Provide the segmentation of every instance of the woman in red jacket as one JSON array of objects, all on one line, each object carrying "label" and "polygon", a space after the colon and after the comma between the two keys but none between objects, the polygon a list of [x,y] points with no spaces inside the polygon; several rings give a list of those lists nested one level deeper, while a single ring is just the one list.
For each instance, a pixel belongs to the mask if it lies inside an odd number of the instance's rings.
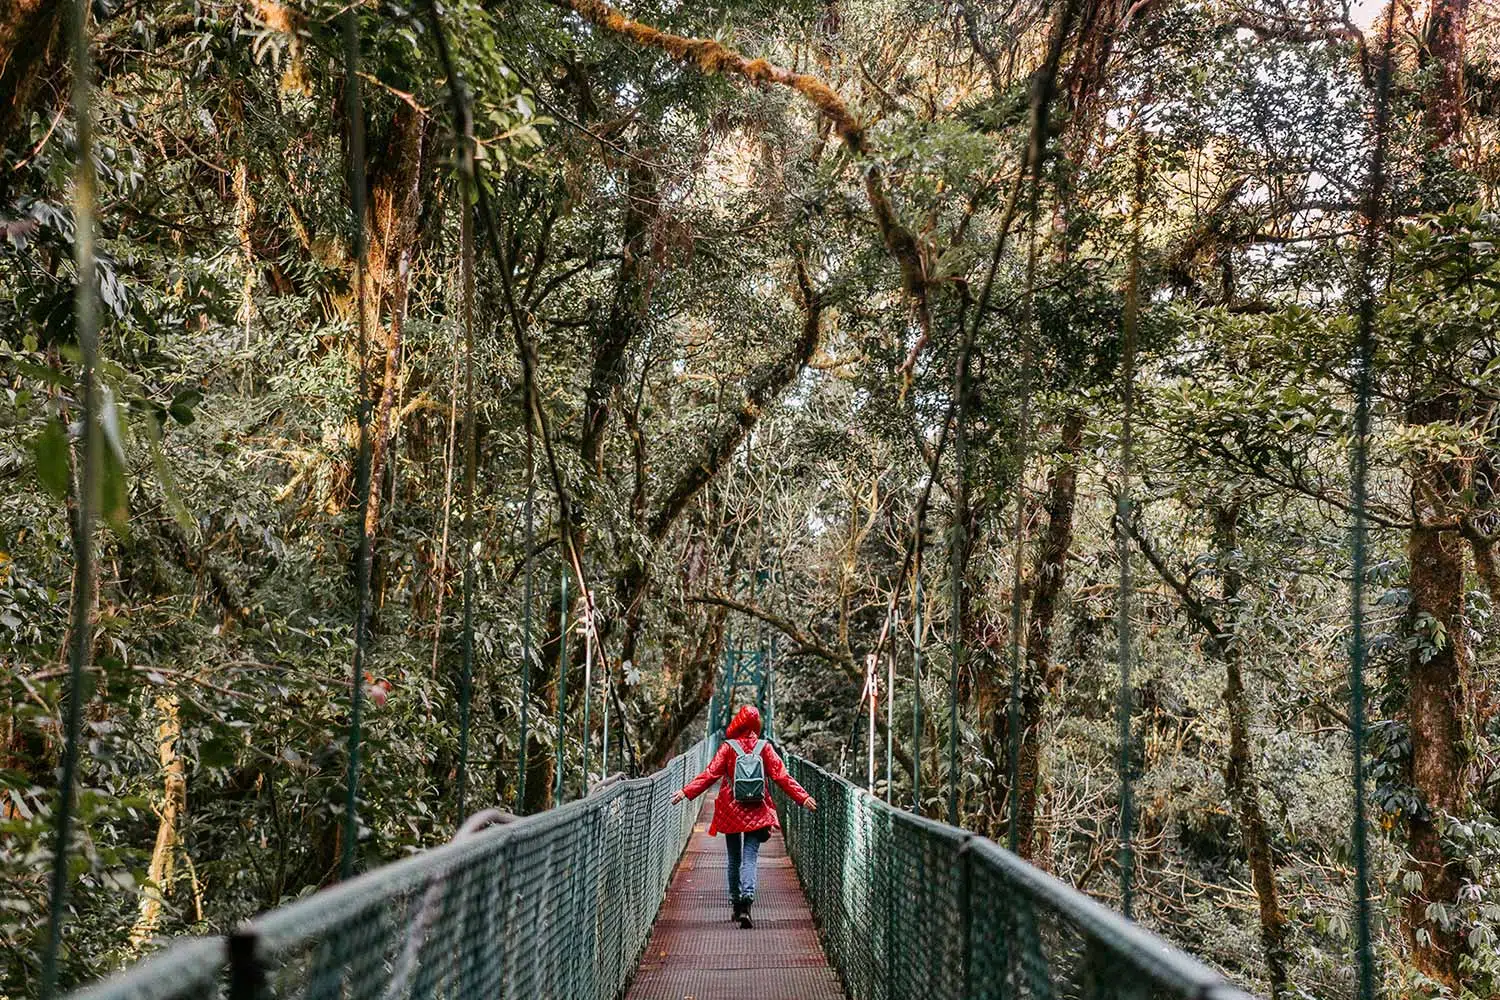
[{"label": "woman in red jacket", "polygon": [[736,763],[759,750],[765,780],[775,781],[793,801],[810,810],[816,810],[817,802],[787,771],[780,757],[769,743],[760,740],[762,725],[758,709],[748,705],[741,708],[727,729],[727,740],[705,770],[672,796],[673,803],[698,798],[714,781],[721,781],[709,834],[724,833],[728,857],[728,888],[734,918],[745,928],[753,927],[750,912],[755,896],[759,848],[780,825],[767,787],[757,803],[738,800],[734,792]]}]

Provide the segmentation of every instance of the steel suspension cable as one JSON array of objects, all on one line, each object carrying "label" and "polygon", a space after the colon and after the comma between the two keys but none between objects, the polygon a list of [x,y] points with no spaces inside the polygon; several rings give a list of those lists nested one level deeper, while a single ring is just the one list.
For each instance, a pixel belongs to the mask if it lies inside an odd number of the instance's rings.
[{"label": "steel suspension cable", "polygon": [[358,788],[362,734],[363,676],[368,644],[370,568],[373,539],[366,520],[370,504],[371,474],[370,401],[368,397],[368,332],[366,327],[367,281],[367,243],[365,229],[366,182],[364,117],[360,76],[360,34],[356,9],[350,8],[342,17],[345,70],[345,113],[348,130],[351,242],[354,252],[355,307],[358,336],[359,368],[357,412],[358,446],[356,479],[357,511],[355,559],[356,614],[353,658],[350,677],[350,712],[346,748],[347,763],[341,867],[341,878],[351,878],[356,863]]},{"label": "steel suspension cable", "polygon": [[924,628],[924,598],[919,548],[917,562],[914,569],[913,620],[913,691],[912,810],[919,814],[923,811],[921,797],[923,710],[922,671]]},{"label": "steel suspension cable", "polygon": [[896,646],[894,642],[887,655],[886,709],[886,801],[889,805],[893,800],[894,770],[894,717],[896,662]]},{"label": "steel suspension cable", "polygon": [[1132,517],[1132,495],[1135,371],[1139,310],[1139,281],[1143,164],[1138,151],[1137,159],[1131,247],[1124,307],[1121,388],[1122,419],[1120,453],[1120,483],[1116,498],[1115,536],[1118,571],[1116,631],[1119,680],[1117,696],[1117,764],[1119,828],[1117,853],[1121,890],[1120,912],[1129,919],[1132,915],[1134,860],[1133,842],[1134,816],[1132,770],[1132,662],[1133,650],[1130,615],[1132,583],[1128,526]]},{"label": "steel suspension cable", "polygon": [[461,354],[455,338],[452,354],[452,365],[449,383],[448,428],[444,448],[444,473],[443,512],[437,568],[437,586],[430,673],[436,679],[443,630],[443,618],[447,586],[450,540],[450,529],[454,484],[453,476],[458,420],[459,381]]},{"label": "steel suspension cable", "polygon": [[50,1000],[56,990],[68,891],[68,854],[74,819],[74,788],[76,784],[83,709],[83,680],[91,655],[94,566],[92,537],[99,472],[98,389],[95,383],[99,341],[98,282],[94,245],[96,181],[93,160],[92,75],[88,33],[88,4],[83,0],[73,0],[70,13],[72,80],[71,92],[77,143],[73,193],[76,333],[80,352],[81,426],[80,435],[81,457],[74,529],[74,578],[71,596],[67,702],[63,727],[63,742],[50,877],[48,927],[42,958],[40,997]]},{"label": "steel suspension cable", "polygon": [[1359,294],[1356,354],[1356,393],[1351,471],[1351,498],[1354,517],[1351,529],[1350,658],[1350,702],[1349,723],[1352,753],[1353,814],[1351,834],[1355,873],[1355,918],[1358,995],[1362,1000],[1372,1000],[1376,993],[1376,971],[1371,928],[1365,770],[1365,579],[1368,525],[1368,459],[1373,387],[1375,297],[1374,268],[1384,229],[1395,3],[1387,5],[1372,125],[1374,134],[1359,260]]},{"label": "steel suspension cable", "polygon": [[586,597],[581,631],[585,648],[584,663],[582,730],[582,768],[583,790],[587,792],[589,781],[591,704],[592,698],[592,673],[594,652],[596,644],[591,611],[593,594],[589,593]]},{"label": "steel suspension cable", "polygon": [[968,508],[967,471],[967,399],[969,391],[969,364],[972,348],[972,338],[966,338],[965,345],[969,349],[960,352],[955,365],[954,386],[955,413],[954,446],[955,476],[954,507],[955,513],[950,542],[950,643],[948,776],[947,820],[950,825],[959,826],[958,793],[958,686],[964,651],[963,630],[964,595],[963,590]]},{"label": "steel suspension cable", "polygon": [[[568,594],[568,568],[562,565],[560,577],[559,612],[560,626],[558,632],[559,639],[557,693],[557,717],[555,743],[555,765],[553,799],[554,807],[564,803],[566,794],[565,781],[566,757],[566,701],[567,695],[569,612],[570,604]],[[567,531],[567,525],[562,525],[559,530]]]},{"label": "steel suspension cable", "polygon": [[528,412],[526,424],[525,462],[526,466],[525,529],[525,557],[522,618],[522,673],[521,682],[516,810],[520,814],[525,804],[528,763],[528,747],[530,735],[531,670],[535,654],[532,641],[532,612],[534,600],[535,529],[534,518],[535,488],[535,471],[533,447],[533,431]]},{"label": "steel suspension cable", "polygon": [[[460,216],[462,304],[465,352],[465,469],[463,493],[465,550],[463,588],[462,660],[460,684],[460,739],[457,784],[458,821],[462,823],[467,816],[466,806],[473,678],[474,640],[474,603],[476,548],[474,501],[477,471],[477,429],[474,410],[475,397],[474,374],[474,251],[471,212],[471,194],[475,182],[474,169],[475,156],[472,115],[469,101],[459,101],[460,114],[454,131],[460,179]],[[458,87],[460,82],[453,80],[449,86]]]},{"label": "steel suspension cable", "polygon": [[612,682],[610,665],[607,656],[601,655],[603,717],[601,748],[601,779],[609,777],[609,744],[611,717],[610,691]]}]

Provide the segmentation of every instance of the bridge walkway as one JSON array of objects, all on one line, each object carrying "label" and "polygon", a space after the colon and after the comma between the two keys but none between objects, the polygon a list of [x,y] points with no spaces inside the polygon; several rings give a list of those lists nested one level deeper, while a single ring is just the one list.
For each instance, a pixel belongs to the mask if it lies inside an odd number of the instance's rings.
[{"label": "bridge walkway", "polygon": [[819,943],[810,907],[779,832],[761,850],[753,929],[743,929],[729,919],[726,892],[727,859],[722,839],[707,835],[713,808],[712,795],[707,800],[676,871],[626,1000],[774,1000],[844,1000],[844,992]]}]

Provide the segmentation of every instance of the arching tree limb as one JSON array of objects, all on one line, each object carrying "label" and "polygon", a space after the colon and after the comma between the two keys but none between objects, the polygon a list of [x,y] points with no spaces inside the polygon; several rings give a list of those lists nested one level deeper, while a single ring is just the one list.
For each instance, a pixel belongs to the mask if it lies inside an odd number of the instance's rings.
[{"label": "arching tree limb", "polygon": [[[849,150],[859,159],[869,160],[873,152],[863,127],[839,94],[816,76],[791,71],[762,59],[749,59],[712,39],[674,35],[630,19],[603,0],[566,0],[569,7],[596,26],[641,46],[658,49],[708,75],[736,76],[758,86],[776,85],[788,87],[802,96],[829,122]],[[923,252],[915,236],[896,218],[880,167],[868,161],[863,170],[865,192],[883,240],[900,267],[904,289],[914,309],[924,341],[931,333],[929,286]]]},{"label": "arching tree limb", "polygon": [[708,594],[688,597],[688,603],[710,605],[738,612],[760,620],[778,630],[797,645],[791,655],[812,655],[856,674],[860,668],[848,654],[825,645],[801,630],[793,623],[767,610],[740,602],[722,595]]},{"label": "arching tree limb", "polygon": [[804,318],[801,333],[796,342],[777,362],[758,374],[747,391],[745,400],[732,419],[715,433],[704,450],[684,467],[648,524],[647,535],[653,544],[660,544],[689,503],[714,477],[759,419],[764,409],[812,360],[820,340],[820,324],[823,305],[821,297],[813,290],[804,263],[799,259],[796,266],[797,280],[804,306]]}]

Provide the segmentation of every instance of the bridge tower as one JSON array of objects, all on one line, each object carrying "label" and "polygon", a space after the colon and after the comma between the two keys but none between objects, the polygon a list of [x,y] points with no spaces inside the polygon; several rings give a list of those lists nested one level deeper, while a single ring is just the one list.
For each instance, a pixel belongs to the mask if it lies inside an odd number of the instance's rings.
[{"label": "bridge tower", "polygon": [[763,734],[768,740],[774,738],[772,650],[760,645],[755,647],[732,647],[725,650],[722,670],[711,701],[709,717],[709,734],[722,737],[735,709],[737,695],[742,689],[753,693],[752,702],[762,714]]},{"label": "bridge tower", "polygon": [[[736,696],[743,690],[753,693],[749,702],[755,704],[762,716],[764,738],[774,740],[774,673],[773,666],[776,648],[775,636],[767,640],[763,623],[757,622],[753,634],[754,645],[737,645],[735,641],[744,639],[731,632],[724,654],[723,663],[710,704],[708,735],[722,737],[736,707]],[[752,600],[760,584],[771,578],[767,569],[756,572],[751,588]]]}]

